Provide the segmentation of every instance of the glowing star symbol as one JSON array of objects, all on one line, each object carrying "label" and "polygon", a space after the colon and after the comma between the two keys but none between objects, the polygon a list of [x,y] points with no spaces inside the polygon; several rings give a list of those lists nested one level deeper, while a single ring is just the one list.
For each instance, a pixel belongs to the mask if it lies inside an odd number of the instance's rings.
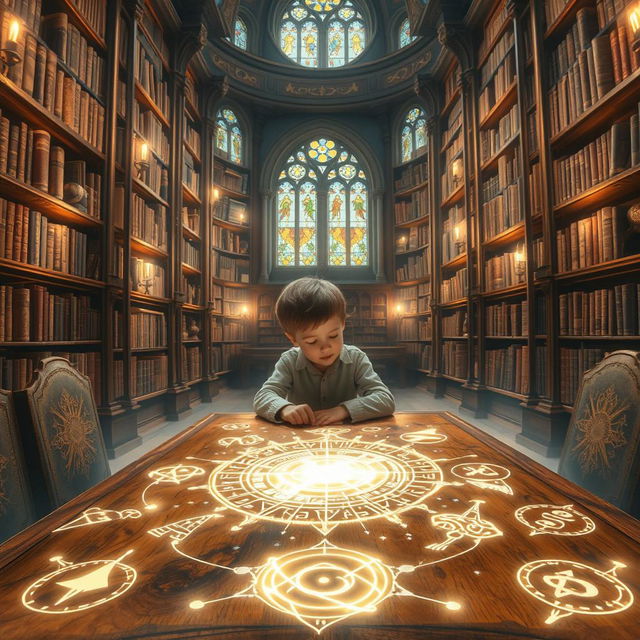
[{"label": "glowing star symbol", "polygon": [[507,468],[493,464],[476,462],[478,463],[465,463],[454,466],[451,471],[454,475],[464,480],[469,484],[485,489],[489,489],[499,491],[508,495],[513,495],[513,489],[504,481],[512,474]]},{"label": "glowing star symbol", "polygon": [[514,516],[523,524],[531,529],[530,535],[549,534],[565,536],[575,536],[588,534],[595,530],[595,524],[592,519],[575,509],[572,504],[562,506],[545,504],[536,504],[519,508]]},{"label": "glowing star symbol", "polygon": [[122,511],[117,511],[105,509],[98,507],[92,507],[83,511],[82,515],[52,531],[57,532],[107,522],[132,518],[138,518],[142,516],[141,512],[135,509],[126,509]]},{"label": "glowing star symbol", "polygon": [[437,432],[435,427],[430,427],[420,431],[405,433],[400,436],[402,440],[415,444],[432,444],[441,442],[447,440],[446,436]]},{"label": "glowing star symbol", "polygon": [[319,634],[329,626],[355,615],[374,612],[380,603],[392,596],[404,596],[415,597],[445,606],[451,610],[461,609],[457,602],[445,602],[414,594],[397,584],[398,574],[412,572],[419,568],[413,566],[389,567],[376,558],[355,550],[337,547],[325,540],[316,546],[269,558],[266,564],[257,568],[241,567],[232,570],[236,573],[251,575],[252,584],[236,594],[208,601],[191,601],[190,608],[198,610],[207,605],[234,598],[256,597],[275,609],[293,617]]},{"label": "glowing star symbol", "polygon": [[572,561],[571,560],[540,560],[529,563],[520,568],[517,575],[518,582],[529,594],[552,607],[552,612],[544,622],[551,625],[560,618],[574,614],[595,615],[604,615],[620,613],[631,606],[634,600],[632,591],[615,576],[616,569],[626,566],[616,561],[608,572],[603,572],[593,567]]},{"label": "glowing star symbol", "polygon": [[202,468],[190,465],[184,465],[183,464],[159,468],[148,473],[148,477],[154,480],[144,489],[142,495],[142,500],[147,510],[155,510],[158,505],[146,502],[146,492],[153,486],[164,483],[169,484],[180,484],[189,480],[197,476],[203,475],[205,472]]},{"label": "glowing star symbol", "polygon": [[77,398],[71,395],[66,391],[62,391],[60,398],[56,407],[50,410],[54,417],[53,424],[56,434],[52,441],[53,447],[61,452],[65,460],[65,468],[67,473],[77,474],[86,474],[95,457],[96,449],[94,442],[95,424],[88,418],[82,398]]},{"label": "glowing star symbol", "polygon": [[310,525],[325,535],[337,525],[350,522],[363,523],[368,520],[381,517],[400,524],[398,514],[418,506],[444,484],[441,470],[437,463],[409,448],[401,448],[381,441],[365,442],[359,438],[347,439],[333,433],[325,433],[319,437],[305,440],[298,437],[287,443],[269,443],[264,447],[223,462],[209,476],[209,490],[219,503],[243,515],[244,519],[234,530],[261,519],[289,525]]},{"label": "glowing star symbol", "polygon": [[[101,560],[84,562],[77,564],[66,562],[59,556],[50,559],[59,563],[60,568],[35,582],[23,593],[22,600],[24,606],[36,612],[52,614],[61,614],[77,612],[103,604],[121,595],[133,585],[137,576],[135,569],[120,562],[134,550],[129,550],[115,560]],[[61,606],[71,599],[75,602]],[[101,591],[106,593],[92,595],[92,593]],[[65,590],[61,595],[59,587]]]},{"label": "glowing star symbol", "polygon": [[501,531],[492,523],[486,520],[481,519],[478,506],[485,501],[479,500],[473,500],[474,505],[462,514],[438,514],[431,517],[431,521],[432,525],[447,532],[447,536],[445,541],[441,543],[435,543],[427,546],[427,548],[439,551],[444,549],[454,542],[466,536],[476,539],[477,541],[503,535]]}]

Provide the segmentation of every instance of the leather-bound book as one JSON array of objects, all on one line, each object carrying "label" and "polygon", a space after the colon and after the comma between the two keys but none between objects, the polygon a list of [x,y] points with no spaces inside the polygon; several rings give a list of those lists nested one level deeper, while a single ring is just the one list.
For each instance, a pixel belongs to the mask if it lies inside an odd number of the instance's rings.
[{"label": "leather-bound book", "polygon": [[58,12],[44,17],[41,22],[41,27],[44,38],[53,52],[55,52],[64,62],[66,59],[68,28],[68,15],[63,12]]},{"label": "leather-bound book", "polygon": [[13,291],[13,342],[28,342],[30,337],[29,331],[30,303],[30,290],[25,287],[15,287]]},{"label": "leather-bound book", "polygon": [[20,122],[19,129],[19,136],[16,162],[17,162],[16,176],[19,181],[24,181],[25,177],[27,147],[29,127],[26,122]]},{"label": "leather-bound book", "polygon": [[33,94],[35,71],[37,42],[34,36],[29,33],[27,33],[25,37],[25,57],[23,66],[22,85],[22,89],[31,96]]},{"label": "leather-bound book", "polygon": [[6,174],[12,177],[17,177],[18,159],[18,150],[20,135],[20,125],[17,123],[10,123],[9,143],[8,152],[7,169]]},{"label": "leather-bound book", "polygon": [[611,131],[611,143],[610,156],[609,175],[612,176],[624,171],[630,167],[630,155],[631,151],[630,144],[630,133],[629,120],[623,120],[613,124]]},{"label": "leather-bound book", "polygon": [[607,93],[613,88],[614,84],[613,64],[611,43],[608,35],[603,35],[597,37],[592,40],[592,44],[594,56],[597,91],[598,99],[602,98]]},{"label": "leather-bound book", "polygon": [[49,187],[50,161],[50,157],[51,137],[48,131],[42,130],[34,130],[33,149],[32,185],[37,188],[44,191],[48,191]]},{"label": "leather-bound book", "polygon": [[64,75],[63,86],[62,113],[62,119],[68,126],[72,128],[74,127],[75,112],[76,82],[71,76]]},{"label": "leather-bound book", "polygon": [[58,64],[58,56],[51,50],[47,50],[45,74],[45,81],[43,101],[44,107],[52,113],[55,108],[56,83]]},{"label": "leather-bound book", "polygon": [[64,72],[60,68],[56,72],[56,78],[54,100],[54,115],[62,119],[64,96],[64,80],[65,76]]},{"label": "leather-bound book", "polygon": [[630,50],[627,32],[625,24],[621,19],[617,26],[618,41],[620,54],[622,77],[623,79],[630,75],[631,71]]},{"label": "leather-bound book", "polygon": [[35,72],[33,92],[33,98],[40,103],[43,103],[44,99],[44,93],[46,69],[47,49],[43,44],[38,43],[36,51],[36,57]]},{"label": "leather-bound book", "polygon": [[57,145],[52,145],[51,147],[49,163],[49,193],[55,197],[63,200],[64,190],[65,152],[63,148]]}]

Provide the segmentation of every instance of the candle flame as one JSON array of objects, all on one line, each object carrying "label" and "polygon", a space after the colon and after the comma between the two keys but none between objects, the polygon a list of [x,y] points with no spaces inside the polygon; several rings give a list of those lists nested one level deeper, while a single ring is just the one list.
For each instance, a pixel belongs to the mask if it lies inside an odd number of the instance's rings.
[{"label": "candle flame", "polygon": [[20,26],[18,20],[14,19],[11,23],[9,31],[8,40],[13,42],[17,42],[19,35],[20,30]]}]

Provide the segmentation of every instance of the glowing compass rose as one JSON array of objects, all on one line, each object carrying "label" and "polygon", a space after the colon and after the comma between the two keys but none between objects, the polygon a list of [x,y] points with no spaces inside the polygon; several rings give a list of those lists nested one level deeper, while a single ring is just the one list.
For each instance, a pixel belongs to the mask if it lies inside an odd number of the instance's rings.
[{"label": "glowing compass rose", "polygon": [[347,439],[333,432],[311,439],[296,438],[284,443],[272,442],[261,448],[255,448],[219,465],[209,476],[209,491],[221,504],[244,515],[241,527],[259,520],[312,526],[325,535],[339,524],[357,522],[383,517],[393,522],[399,522],[398,514],[421,504],[443,485],[443,475],[436,462],[406,446],[398,447],[382,441],[366,442],[359,437]]}]

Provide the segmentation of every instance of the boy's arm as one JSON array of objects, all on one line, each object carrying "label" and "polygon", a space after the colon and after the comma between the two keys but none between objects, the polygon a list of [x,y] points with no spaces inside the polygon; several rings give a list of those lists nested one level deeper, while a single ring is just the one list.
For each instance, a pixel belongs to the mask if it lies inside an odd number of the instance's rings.
[{"label": "boy's arm", "polygon": [[286,398],[292,386],[293,378],[293,366],[294,362],[287,352],[281,356],[275,366],[274,371],[255,396],[253,403],[254,411],[260,416],[272,422],[282,422],[275,417],[281,409],[286,406],[292,404]]},{"label": "boy's arm", "polygon": [[373,368],[370,361],[364,352],[359,352],[355,364],[355,383],[359,397],[341,403],[349,412],[352,422],[356,422],[364,420],[393,414],[395,407],[395,402],[393,396],[388,388],[382,381]]}]

